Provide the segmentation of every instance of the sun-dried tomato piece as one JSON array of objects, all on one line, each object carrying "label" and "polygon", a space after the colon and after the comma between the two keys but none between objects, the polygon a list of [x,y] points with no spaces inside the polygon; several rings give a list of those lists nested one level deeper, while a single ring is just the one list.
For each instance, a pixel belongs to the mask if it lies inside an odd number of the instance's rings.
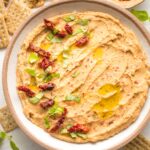
[{"label": "sun-dried tomato piece", "polygon": [[45,70],[47,68],[50,66],[53,66],[54,65],[54,61],[51,61],[47,58],[43,58],[41,62],[39,62],[39,67]]},{"label": "sun-dried tomato piece", "polygon": [[41,85],[38,87],[44,91],[46,90],[50,90],[50,91],[54,89],[55,85],[54,83],[46,83],[48,84]]},{"label": "sun-dried tomato piece", "polygon": [[54,35],[58,36],[56,37],[63,38],[67,35],[65,31],[60,31]]},{"label": "sun-dried tomato piece", "polygon": [[61,126],[63,123],[65,119],[65,116],[62,117],[58,120],[56,124],[50,131],[51,133],[52,131],[52,133],[57,131]]},{"label": "sun-dried tomato piece", "polygon": [[30,43],[28,49],[34,51],[35,52],[41,56],[48,58],[50,57],[50,53],[45,51],[45,50],[42,49],[33,45],[34,44]]},{"label": "sun-dried tomato piece", "polygon": [[40,106],[44,109],[46,109],[54,105],[54,103],[55,103],[53,99],[50,99],[46,101],[40,103]]},{"label": "sun-dried tomato piece", "polygon": [[81,124],[77,124],[75,125],[74,125],[68,129],[68,132],[72,133],[73,132],[87,133],[89,131],[89,127],[87,125]]},{"label": "sun-dried tomato piece", "polygon": [[36,94],[27,87],[25,86],[20,86],[19,85],[18,90],[21,91],[25,92],[27,96],[32,97]]},{"label": "sun-dried tomato piece", "polygon": [[51,21],[46,19],[44,19],[44,23],[47,29],[51,30],[52,32],[54,29],[55,24]]},{"label": "sun-dried tomato piece", "polygon": [[78,41],[77,40],[75,44],[77,47],[81,47],[87,44],[89,40],[87,36],[85,36],[81,37]]},{"label": "sun-dried tomato piece", "polygon": [[64,122],[66,117],[67,111],[66,107],[65,109],[64,107],[64,111],[60,118],[57,122],[55,126],[49,131],[52,132],[52,133],[57,131],[61,126]]},{"label": "sun-dried tomato piece", "polygon": [[64,28],[65,28],[65,29],[68,34],[72,34],[73,32],[73,31],[72,27],[68,24],[66,24]]}]

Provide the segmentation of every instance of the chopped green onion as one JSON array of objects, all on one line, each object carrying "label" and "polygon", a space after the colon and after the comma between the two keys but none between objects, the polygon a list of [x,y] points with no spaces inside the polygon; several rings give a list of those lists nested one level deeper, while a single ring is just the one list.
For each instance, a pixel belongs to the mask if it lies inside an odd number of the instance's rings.
[{"label": "chopped green onion", "polygon": [[70,22],[75,20],[77,18],[73,15],[69,15],[71,16],[67,16],[64,18],[62,19],[66,22]]},{"label": "chopped green onion", "polygon": [[69,58],[69,56],[68,52],[64,52],[62,53],[63,59],[65,59]]},{"label": "chopped green onion", "polygon": [[60,31],[58,29],[54,28],[52,32],[54,35],[58,33]]},{"label": "chopped green onion", "polygon": [[46,74],[44,78],[43,79],[44,82],[48,82],[52,80],[52,78],[51,74]]},{"label": "chopped green onion", "polygon": [[36,97],[32,97],[34,98],[30,98],[29,100],[32,104],[36,104],[41,100]]},{"label": "chopped green onion", "polygon": [[45,74],[37,74],[37,76],[35,77],[40,78],[38,79],[44,78]]},{"label": "chopped green onion", "polygon": [[88,25],[89,21],[88,19],[81,19],[77,21],[77,23],[83,26],[84,26]]},{"label": "chopped green onion", "polygon": [[72,125],[68,124],[66,127],[61,129],[60,133],[62,134],[66,134],[70,133],[68,134],[73,138],[75,138],[79,137],[83,139],[87,139],[87,135],[83,133],[77,132],[73,132],[69,133],[68,131],[68,129],[72,127]]},{"label": "chopped green onion", "polygon": [[44,78],[43,80],[44,82],[48,82],[52,80],[54,78],[59,78],[60,76],[60,74],[58,73],[50,73],[52,74],[47,74]]},{"label": "chopped green onion", "polygon": [[36,77],[40,79],[43,79],[45,76],[44,72],[43,74],[37,74],[37,76]]},{"label": "chopped green onion", "polygon": [[78,72],[74,72],[76,73],[72,74],[72,78],[76,78],[80,73]]},{"label": "chopped green onion", "polygon": [[62,114],[64,110],[64,108],[60,107],[56,107],[55,112],[55,114]]},{"label": "chopped green onion", "polygon": [[69,133],[67,129],[66,128],[62,128],[64,129],[61,129],[60,133],[62,134],[66,134]]},{"label": "chopped green onion", "polygon": [[136,16],[139,20],[144,22],[145,21],[149,20],[149,16],[147,12],[143,10],[136,10],[132,9],[131,12],[132,14]]},{"label": "chopped green onion", "polygon": [[46,68],[45,72],[48,73],[50,73],[52,69],[52,67],[50,66],[47,68]]},{"label": "chopped green onion", "polygon": [[72,126],[73,125],[69,124],[65,127],[68,129],[72,127]]},{"label": "chopped green onion", "polygon": [[81,137],[83,139],[87,139],[87,135],[82,133],[77,133],[77,136]]},{"label": "chopped green onion", "polygon": [[55,104],[56,105],[54,105],[48,110],[48,114],[51,116],[61,115],[64,111],[64,108],[59,106]]},{"label": "chopped green onion", "polygon": [[50,32],[47,36],[47,38],[50,42],[53,38],[55,36]]},{"label": "chopped green onion", "polygon": [[65,101],[75,101],[79,103],[80,101],[80,97],[73,95],[69,94],[71,95],[67,95],[65,98]]},{"label": "chopped green onion", "polygon": [[70,136],[73,138],[77,138],[77,134],[73,132],[69,134],[71,135]]},{"label": "chopped green onion", "polygon": [[70,132],[70,136],[73,138],[75,138],[79,137],[85,140],[86,138],[87,140],[87,135],[79,132],[72,132],[71,134]]},{"label": "chopped green onion", "polygon": [[34,77],[36,76],[36,73],[34,69],[29,68],[28,67],[25,71],[30,75]]},{"label": "chopped green onion", "polygon": [[69,124],[64,128],[62,128],[60,132],[61,134],[65,134],[69,133],[68,130],[68,129],[72,127],[72,126],[73,125]]},{"label": "chopped green onion", "polygon": [[41,92],[35,95],[37,96],[34,97],[38,97],[36,98],[41,99],[43,96],[44,95],[43,92]]},{"label": "chopped green onion", "polygon": [[40,93],[36,94],[36,96],[32,98],[29,99],[29,101],[33,104],[37,104],[43,96],[44,95],[41,91]]},{"label": "chopped green onion", "polygon": [[29,63],[31,63],[31,64],[36,62],[37,60],[38,62],[39,57],[37,56],[39,55],[33,52],[31,52],[28,59]]},{"label": "chopped green onion", "polygon": [[73,35],[76,35],[80,33],[83,33],[83,30],[80,28],[76,30]]},{"label": "chopped green onion", "polygon": [[83,27],[78,29],[74,32],[73,36],[78,35],[76,34],[82,33],[86,34],[88,30],[89,29]]},{"label": "chopped green onion", "polygon": [[50,127],[50,123],[47,115],[44,119],[44,124],[46,129],[49,129]]},{"label": "chopped green onion", "polygon": [[52,78],[59,78],[60,76],[60,74],[58,73],[51,73]]},{"label": "chopped green onion", "polygon": [[88,27],[86,26],[82,26],[81,29],[83,32],[84,33],[86,34],[88,30]]},{"label": "chopped green onion", "polygon": [[55,37],[50,41],[53,43],[61,43],[62,42],[62,38]]}]

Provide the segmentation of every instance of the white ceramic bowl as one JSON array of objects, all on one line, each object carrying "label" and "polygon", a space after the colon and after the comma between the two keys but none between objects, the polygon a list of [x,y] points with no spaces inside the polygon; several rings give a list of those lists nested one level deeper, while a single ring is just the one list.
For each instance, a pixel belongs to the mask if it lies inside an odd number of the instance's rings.
[{"label": "white ceramic bowl", "polygon": [[47,6],[29,18],[21,27],[15,35],[7,51],[3,67],[3,88],[7,103],[14,118],[22,130],[32,139],[44,147],[48,149],[76,150],[78,149],[83,150],[97,150],[95,149],[104,150],[115,149],[119,148],[127,143],[135,137],[141,130],[145,125],[148,120],[150,113],[150,96],[147,100],[138,119],[129,127],[123,131],[109,139],[92,144],[91,143],[83,144],[78,144],[68,143],[57,139],[52,137],[47,133],[40,128],[31,123],[25,116],[16,90],[16,71],[17,55],[20,49],[20,46],[23,42],[28,33],[33,30],[33,28],[43,21],[43,18],[46,18],[64,13],[75,11],[98,11],[107,13],[112,15],[120,20],[135,32],[147,54],[150,56],[150,36],[145,29],[141,23],[127,11],[113,4],[111,4],[102,0],[92,1],[94,0],[82,1],[77,0],[75,1],[62,2],[57,4]]}]

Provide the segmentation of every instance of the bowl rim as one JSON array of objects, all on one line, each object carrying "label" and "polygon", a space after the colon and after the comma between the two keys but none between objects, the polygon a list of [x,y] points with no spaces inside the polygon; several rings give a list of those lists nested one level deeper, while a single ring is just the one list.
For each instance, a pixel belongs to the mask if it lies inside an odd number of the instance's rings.
[{"label": "bowl rim", "polygon": [[119,6],[127,9],[128,9],[136,6],[144,2],[144,0],[139,0],[134,3],[133,4],[133,0],[129,1],[131,2],[127,2],[126,1],[127,5],[122,4],[124,3],[118,2],[113,1],[111,2],[118,4],[116,5],[121,5]]},{"label": "bowl rim", "polygon": [[[7,49],[3,63],[2,74],[2,81],[4,96],[9,109],[12,114],[13,117],[23,132],[35,142],[43,147],[47,149],[52,149],[56,150],[56,148],[54,148],[46,144],[40,140],[36,138],[33,134],[29,132],[27,127],[21,122],[18,116],[14,110],[8,90],[7,78],[8,68],[8,64],[9,60],[12,50],[14,44],[20,33],[30,21],[41,13],[48,9],[52,8],[59,5],[68,3],[85,2],[99,4],[108,7],[117,11],[132,21],[137,27],[141,32],[149,44],[150,46],[150,35],[142,23],[135,17],[129,12],[123,8],[119,7],[115,4],[107,1],[99,0],[84,0],[86,1],[78,0],[62,0],[61,2],[59,1],[51,3],[39,10],[35,13],[33,14],[22,24],[14,35]],[[149,111],[143,121],[135,131],[134,133],[131,133],[131,135],[120,142],[111,148],[112,149],[118,149],[123,146],[130,142],[130,141],[138,135],[145,126],[148,121],[150,117],[149,115],[150,113],[150,111]]]}]

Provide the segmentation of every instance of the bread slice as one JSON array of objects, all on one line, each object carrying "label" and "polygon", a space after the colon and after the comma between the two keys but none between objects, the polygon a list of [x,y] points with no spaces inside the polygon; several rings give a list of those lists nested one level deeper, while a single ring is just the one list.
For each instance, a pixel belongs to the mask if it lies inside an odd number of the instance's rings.
[{"label": "bread slice", "polygon": [[25,2],[29,8],[35,8],[43,6],[45,2],[45,0],[23,0],[24,4]]},{"label": "bread slice", "polygon": [[14,33],[19,26],[24,22],[26,18],[30,15],[31,11],[26,5],[23,5],[25,4],[21,2],[23,1],[18,0],[15,0],[11,1],[11,2],[6,12],[5,17],[6,23],[8,30],[8,31],[10,34],[14,34]]},{"label": "bread slice", "polygon": [[5,8],[3,0],[0,0],[0,13],[3,14],[4,14]]},{"label": "bread slice", "polygon": [[17,125],[14,120],[7,106],[6,106],[0,109],[0,123],[2,126],[5,132],[8,132],[14,130],[17,126]]},{"label": "bread slice", "polygon": [[4,18],[4,15],[0,13],[0,48],[6,48],[8,46],[9,42],[9,36],[8,32]]}]

